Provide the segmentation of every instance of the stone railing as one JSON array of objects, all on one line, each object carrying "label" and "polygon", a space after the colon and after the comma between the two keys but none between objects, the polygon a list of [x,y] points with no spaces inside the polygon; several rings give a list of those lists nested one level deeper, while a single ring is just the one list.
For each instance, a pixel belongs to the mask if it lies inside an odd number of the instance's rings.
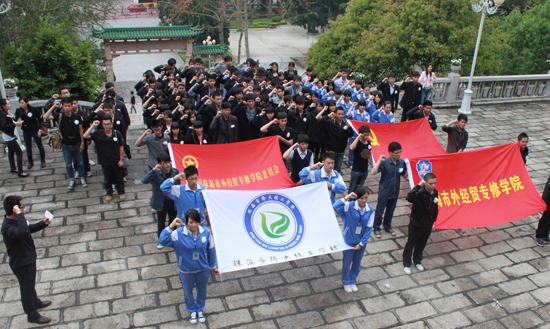
[{"label": "stone railing", "polygon": [[[472,90],[472,101],[473,105],[477,105],[495,103],[511,103],[529,101],[546,101],[550,100],[550,70],[548,74],[530,75],[488,76],[483,76],[473,77]],[[432,90],[431,100],[438,106],[460,106],[465,91],[467,87],[469,78],[460,76],[459,74],[450,72],[447,77],[437,79]],[[399,81],[396,85],[401,85]],[[377,90],[372,87],[372,91]]]},{"label": "stone railing", "polygon": [[[532,75],[490,76],[483,76],[473,77],[472,90],[472,104],[507,103],[529,101],[539,101],[550,100],[550,71],[548,74]],[[445,105],[458,106],[461,102],[468,84],[469,77],[462,77],[455,73],[449,73],[447,78],[438,78],[434,84],[432,95],[432,99],[436,105]]]}]

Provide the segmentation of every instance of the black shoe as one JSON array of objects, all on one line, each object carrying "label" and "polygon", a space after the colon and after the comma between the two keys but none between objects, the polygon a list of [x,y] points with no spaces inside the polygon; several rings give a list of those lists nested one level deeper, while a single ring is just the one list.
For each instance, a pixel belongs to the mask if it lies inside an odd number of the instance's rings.
[{"label": "black shoe", "polygon": [[52,303],[52,302],[48,300],[46,301],[42,301],[42,302],[38,307],[37,305],[37,309],[40,309],[45,308],[51,305]]},{"label": "black shoe", "polygon": [[394,230],[390,228],[391,229],[385,229],[386,232],[393,236],[396,236],[396,234]]},{"label": "black shoe", "polygon": [[28,319],[28,322],[33,323],[42,324],[46,324],[52,321],[51,320],[51,319],[47,317],[43,316],[38,317],[40,318],[34,319]]},{"label": "black shoe", "polygon": [[19,172],[16,170],[11,170],[9,171],[13,174],[17,174]]},{"label": "black shoe", "polygon": [[41,168],[45,168],[46,166],[46,165],[45,161],[41,161]]},{"label": "black shoe", "polygon": [[17,175],[22,178],[27,177],[30,175],[27,173],[22,173]]},{"label": "black shoe", "polygon": [[380,230],[374,230],[374,234],[376,238],[381,238]]},{"label": "black shoe", "polygon": [[33,162],[29,162],[27,168],[28,170],[32,169],[34,165]]}]

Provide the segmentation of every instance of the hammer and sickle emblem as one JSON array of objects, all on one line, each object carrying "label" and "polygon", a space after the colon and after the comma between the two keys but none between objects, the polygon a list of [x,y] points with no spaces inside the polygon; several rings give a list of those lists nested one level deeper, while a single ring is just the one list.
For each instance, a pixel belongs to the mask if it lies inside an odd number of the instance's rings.
[{"label": "hammer and sickle emblem", "polygon": [[368,138],[371,142],[371,145],[374,146],[378,146],[380,145],[378,141],[377,142],[377,138],[373,130],[371,128],[371,132]]}]

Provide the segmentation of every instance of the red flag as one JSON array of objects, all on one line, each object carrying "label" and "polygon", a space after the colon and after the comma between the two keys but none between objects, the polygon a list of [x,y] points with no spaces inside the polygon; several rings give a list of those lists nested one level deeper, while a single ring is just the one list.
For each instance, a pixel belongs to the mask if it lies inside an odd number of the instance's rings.
[{"label": "red flag", "polygon": [[240,190],[255,190],[280,189],[295,186],[288,174],[280,152],[277,136],[258,139],[252,141],[224,144],[210,145],[168,144],[173,166],[182,172],[184,168],[190,165],[195,165],[199,171],[199,183],[204,185],[209,189]]},{"label": "red flag", "polygon": [[507,223],[538,213],[546,209],[546,205],[540,196],[523,162],[517,142],[503,145],[464,152],[435,156],[425,156],[412,159],[407,159],[408,163],[409,178],[411,185],[419,183],[426,173],[431,172],[435,174],[437,178],[439,213],[434,229],[453,229],[485,227]]},{"label": "red flag", "polygon": [[446,152],[434,136],[427,119],[419,119],[400,123],[390,124],[374,123],[370,123],[359,121],[349,120],[357,133],[361,125],[368,125],[371,130],[369,138],[371,142],[372,150],[374,161],[378,161],[380,155],[388,155],[388,145],[393,141],[399,142],[402,147],[402,151],[401,158],[408,158],[446,154]]}]

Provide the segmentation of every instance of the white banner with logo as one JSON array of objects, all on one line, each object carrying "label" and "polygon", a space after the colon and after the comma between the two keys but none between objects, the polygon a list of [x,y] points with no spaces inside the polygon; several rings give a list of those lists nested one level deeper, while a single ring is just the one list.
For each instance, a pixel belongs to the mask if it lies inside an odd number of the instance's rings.
[{"label": "white banner with logo", "polygon": [[203,192],[211,223],[217,252],[219,270],[223,273],[321,255],[353,248],[345,244],[331,203],[326,183],[318,183],[286,189],[266,191],[243,191],[207,190]]}]

